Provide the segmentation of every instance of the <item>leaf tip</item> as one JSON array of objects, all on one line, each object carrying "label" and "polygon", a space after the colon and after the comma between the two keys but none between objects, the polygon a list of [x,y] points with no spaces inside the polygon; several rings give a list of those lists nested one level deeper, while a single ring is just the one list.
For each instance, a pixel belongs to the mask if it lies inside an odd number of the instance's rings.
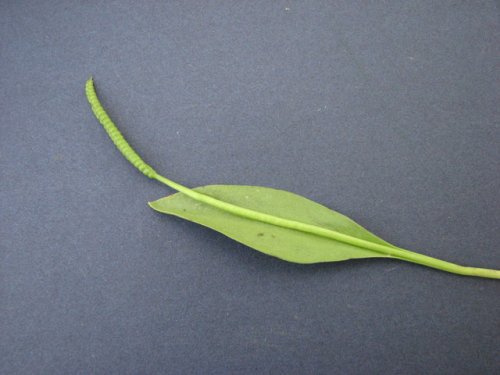
[{"label": "leaf tip", "polygon": [[147,202],[149,207],[156,211],[160,211],[161,213],[161,203],[162,199],[160,199],[153,201],[149,201]]}]

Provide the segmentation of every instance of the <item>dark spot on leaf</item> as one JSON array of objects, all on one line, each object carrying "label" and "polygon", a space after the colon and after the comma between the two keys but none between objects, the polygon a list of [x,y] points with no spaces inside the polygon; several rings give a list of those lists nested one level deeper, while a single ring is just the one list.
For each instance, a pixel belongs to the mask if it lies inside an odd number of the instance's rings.
[{"label": "dark spot on leaf", "polygon": [[260,237],[264,236],[264,233],[260,232],[262,233],[258,233],[257,236]]},{"label": "dark spot on leaf", "polygon": [[273,238],[276,238],[274,234],[271,234],[272,239]]}]

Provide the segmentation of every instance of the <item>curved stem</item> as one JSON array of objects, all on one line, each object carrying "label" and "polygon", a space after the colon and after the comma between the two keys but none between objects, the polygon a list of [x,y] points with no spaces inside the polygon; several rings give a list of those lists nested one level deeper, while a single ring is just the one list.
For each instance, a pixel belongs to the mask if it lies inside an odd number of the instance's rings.
[{"label": "curved stem", "polygon": [[444,271],[461,275],[500,279],[500,270],[467,267],[452,263],[400,248],[375,243],[340,233],[332,230],[274,216],[238,206],[222,201],[189,188],[160,175],[151,167],[143,161],[131,147],[109,117],[100,103],[95,91],[92,78],[86,82],[86,95],[95,115],[124,157],[145,175],[158,181],[188,196],[193,199],[236,215],[278,226],[313,234],[376,252],[394,258],[430,267]]}]

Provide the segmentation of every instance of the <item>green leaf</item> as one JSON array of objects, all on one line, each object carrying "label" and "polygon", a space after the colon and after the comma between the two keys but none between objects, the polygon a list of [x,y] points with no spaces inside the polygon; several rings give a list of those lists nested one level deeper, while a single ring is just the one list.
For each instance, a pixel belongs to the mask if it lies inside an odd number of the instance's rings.
[{"label": "green leaf", "polygon": [[[358,258],[388,257],[387,255],[318,235],[280,226],[234,214],[193,199],[182,193],[177,193],[150,203],[151,207],[160,212],[174,215],[216,230],[235,240],[264,253],[288,261],[298,263],[307,263],[330,262]],[[198,192],[224,202],[254,211],[336,232],[381,245],[392,246],[345,216],[328,208],[303,197],[286,191],[263,187],[228,185],[210,185],[193,189]]]}]

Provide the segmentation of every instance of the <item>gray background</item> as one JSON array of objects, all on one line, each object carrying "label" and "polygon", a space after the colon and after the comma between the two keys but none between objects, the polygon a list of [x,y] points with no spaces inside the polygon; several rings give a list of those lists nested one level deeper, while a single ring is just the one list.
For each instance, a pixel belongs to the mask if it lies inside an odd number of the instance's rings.
[{"label": "gray background", "polygon": [[500,372],[500,282],[461,277],[398,261],[366,260],[308,266],[289,264],[261,254],[205,228],[151,211],[146,202],[171,193],[169,189],[142,176],[121,157],[91,114],[84,95],[84,81],[93,73],[103,104],[144,158],[163,174],[189,186],[218,183],[262,185],[290,190],[345,213],[383,238],[401,246],[461,264],[500,268],[499,8],[493,1],[388,1],[382,2],[342,1],[126,2],[4,1],[0,5],[1,62],[0,67],[0,374],[491,374]]}]

